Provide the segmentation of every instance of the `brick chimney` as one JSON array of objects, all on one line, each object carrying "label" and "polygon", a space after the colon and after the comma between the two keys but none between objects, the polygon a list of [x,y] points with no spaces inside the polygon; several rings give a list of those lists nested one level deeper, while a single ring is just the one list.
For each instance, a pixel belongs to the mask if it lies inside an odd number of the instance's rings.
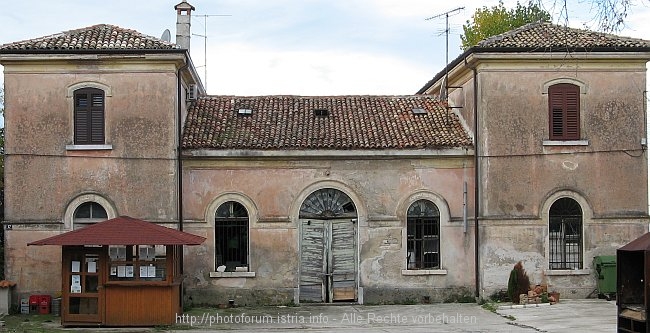
[{"label": "brick chimney", "polygon": [[176,45],[180,48],[190,50],[190,40],[191,34],[190,30],[191,22],[191,11],[195,10],[195,8],[184,0],[178,4],[174,7],[177,12],[176,35]]}]

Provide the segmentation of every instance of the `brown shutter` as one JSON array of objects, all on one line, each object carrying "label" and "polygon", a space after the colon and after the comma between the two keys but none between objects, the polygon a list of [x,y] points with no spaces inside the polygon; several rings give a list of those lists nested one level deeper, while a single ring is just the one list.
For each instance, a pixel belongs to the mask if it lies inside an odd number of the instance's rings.
[{"label": "brown shutter", "polygon": [[577,86],[572,86],[576,89],[567,90],[565,93],[566,106],[565,117],[565,140],[576,140],[580,139],[579,114],[579,90]]},{"label": "brown shutter", "polygon": [[87,144],[90,142],[89,135],[90,128],[89,117],[89,104],[88,95],[84,93],[80,92],[75,94],[74,122],[74,144]]},{"label": "brown shutter", "polygon": [[90,121],[91,125],[91,135],[90,139],[92,144],[104,144],[104,97],[103,93],[92,93],[92,101]]},{"label": "brown shutter", "polygon": [[548,91],[549,99],[549,138],[552,140],[576,140],[580,139],[579,112],[580,105],[579,98],[580,94],[578,86],[571,84],[558,84],[550,87]]}]

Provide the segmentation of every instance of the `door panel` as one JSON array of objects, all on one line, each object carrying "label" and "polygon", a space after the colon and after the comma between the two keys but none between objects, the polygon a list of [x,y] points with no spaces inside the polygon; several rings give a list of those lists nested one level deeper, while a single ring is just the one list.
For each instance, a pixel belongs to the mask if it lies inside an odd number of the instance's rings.
[{"label": "door panel", "polygon": [[323,278],[325,260],[325,221],[319,221],[301,220],[302,228],[301,264],[300,283],[300,301],[313,302],[323,302],[325,294],[325,286]]},{"label": "door panel", "polygon": [[356,229],[353,220],[334,220],[328,221],[331,225],[332,234],[331,249],[331,295],[330,299],[333,301],[354,301],[356,298],[356,269],[357,263],[356,252]]},{"label": "door panel", "polygon": [[326,220],[311,220],[304,219],[300,221],[302,233],[301,254],[300,301],[313,302],[353,301],[357,299],[357,285],[356,281],[357,267],[356,224],[350,219]]},{"label": "door panel", "polygon": [[63,269],[62,312],[63,322],[92,323],[102,323],[103,305],[103,290],[102,271],[104,264],[102,248],[84,247],[72,247],[68,248],[64,247],[63,254]]}]

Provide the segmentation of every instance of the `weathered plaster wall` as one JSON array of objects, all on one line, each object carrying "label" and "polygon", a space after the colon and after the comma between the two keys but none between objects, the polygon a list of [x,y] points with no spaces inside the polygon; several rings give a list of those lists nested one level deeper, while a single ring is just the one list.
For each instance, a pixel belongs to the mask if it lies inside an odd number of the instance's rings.
[{"label": "weathered plaster wall", "polygon": [[[6,232],[6,257],[7,279],[18,282],[16,293],[29,293],[60,290],[60,247],[26,247],[27,242],[71,230],[71,221],[66,218],[66,211],[73,200],[83,194],[94,194],[105,199],[111,207],[106,207],[108,211],[163,223],[177,221],[175,148],[176,142],[176,77],[174,63],[144,65],[109,61],[74,64],[61,63],[59,67],[38,64],[5,64],[5,120],[6,124],[5,159],[5,216]],[[72,150],[65,147],[73,144],[73,98],[69,93],[70,87],[89,82],[106,88],[105,107],[105,121],[106,143],[112,147],[107,150]]]},{"label": "weathered plaster wall", "polygon": [[[645,63],[590,62],[582,58],[579,66],[572,60],[558,59],[545,62],[486,62],[479,65],[479,120],[481,132],[477,147],[481,177],[481,214],[480,245],[481,289],[484,297],[506,288],[509,272],[517,261],[521,260],[533,283],[547,283],[566,297],[584,298],[596,289],[595,274],[592,269],[592,258],[597,255],[614,255],[616,249],[647,231],[647,156],[640,140],[645,137],[644,97],[645,83]],[[560,194],[575,197],[583,209],[583,270],[559,273],[548,270],[548,209]],[[580,119],[581,137],[588,144],[555,146],[543,143],[549,138],[548,99],[544,84],[558,79],[571,80],[582,87]]]},{"label": "weathered plaster wall", "polygon": [[[352,198],[358,211],[359,266],[359,283],[362,288],[360,298],[367,302],[384,302],[405,301],[406,291],[412,294],[411,298],[418,301],[424,296],[442,300],[453,292],[471,290],[474,283],[473,266],[473,233],[471,228],[463,234],[463,181],[468,181],[470,190],[474,187],[469,178],[473,171],[470,158],[449,158],[439,157],[428,159],[357,159],[283,160],[247,159],[226,161],[192,160],[184,162],[184,203],[186,219],[195,221],[185,225],[185,230],[209,237],[200,247],[190,248],[185,262],[187,275],[186,293],[195,303],[224,303],[233,296],[239,304],[292,302],[298,285],[300,237],[298,210],[304,199],[314,190],[330,187],[339,188]],[[253,206],[250,228],[250,268],[257,275],[252,278],[210,278],[208,274],[214,270],[214,201],[225,195],[250,201]],[[442,221],[441,239],[442,265],[446,272],[438,275],[408,276],[401,274],[406,268],[405,220],[407,207],[418,198],[435,196],[441,199],[440,211],[447,216]],[[470,192],[468,210],[473,209]]]}]

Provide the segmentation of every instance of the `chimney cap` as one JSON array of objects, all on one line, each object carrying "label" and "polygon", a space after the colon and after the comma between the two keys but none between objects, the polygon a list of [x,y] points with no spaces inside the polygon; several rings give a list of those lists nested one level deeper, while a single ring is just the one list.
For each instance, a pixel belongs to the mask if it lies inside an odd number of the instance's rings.
[{"label": "chimney cap", "polygon": [[174,6],[174,9],[179,10],[195,10],[195,7],[188,3],[187,1],[183,0],[182,2]]}]

